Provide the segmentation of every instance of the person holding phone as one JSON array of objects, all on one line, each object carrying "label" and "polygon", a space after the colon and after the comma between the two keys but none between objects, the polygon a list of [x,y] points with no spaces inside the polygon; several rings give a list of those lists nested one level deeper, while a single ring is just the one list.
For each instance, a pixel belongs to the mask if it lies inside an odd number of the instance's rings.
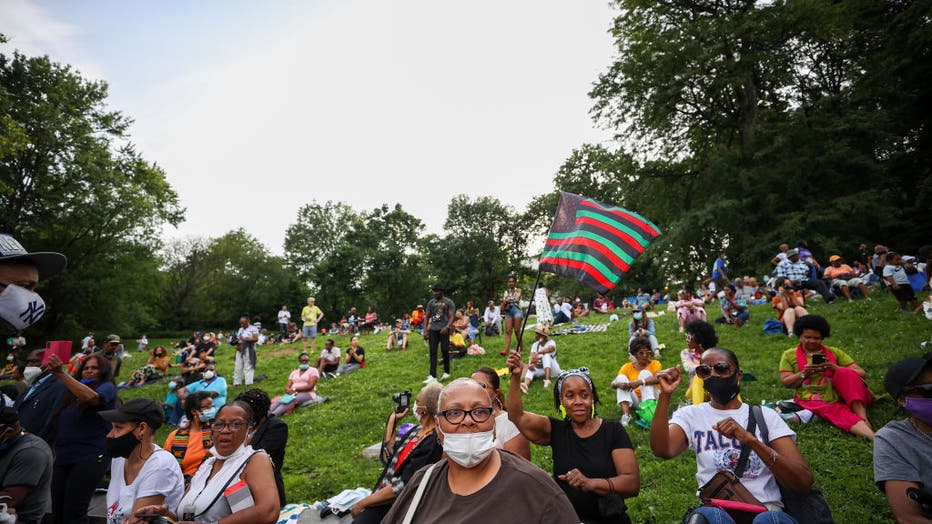
[{"label": "person holding phone", "polygon": [[792,287],[788,285],[786,278],[780,277],[775,280],[775,287],[777,292],[772,301],[772,308],[778,312],[778,318],[784,325],[788,336],[794,336],[796,319],[809,314],[804,307],[805,301],[801,292],[795,291]]},{"label": "person holding phone", "polygon": [[823,345],[823,339],[830,337],[830,326],[826,319],[817,315],[807,315],[797,319],[794,328],[798,334],[800,341],[798,345],[785,351],[781,358],[779,367],[781,382],[786,387],[795,390],[795,402],[843,430],[866,438],[872,441],[875,437],[868,418],[867,408],[873,403],[873,398],[864,380],[867,374],[848,354],[837,348],[830,348]]},{"label": "person holding phone", "polygon": [[[359,501],[351,508],[354,524],[375,524],[380,522],[390,510],[396,498],[416,471],[427,465],[432,464],[440,460],[443,451],[437,435],[437,409],[439,396],[443,386],[438,382],[432,381],[419,391],[412,408],[399,406],[390,413],[380,455],[383,470],[372,493]],[[404,433],[398,433],[398,424],[409,412],[414,414],[420,423]]]}]

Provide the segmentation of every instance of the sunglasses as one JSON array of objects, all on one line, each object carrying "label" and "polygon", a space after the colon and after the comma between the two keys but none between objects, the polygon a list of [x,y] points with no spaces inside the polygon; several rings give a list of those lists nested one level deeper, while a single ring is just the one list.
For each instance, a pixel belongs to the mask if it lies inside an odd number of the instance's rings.
[{"label": "sunglasses", "polygon": [[916,385],[918,386],[907,387],[905,390],[906,393],[917,393],[925,398],[932,398],[932,383],[926,383],[928,384]]},{"label": "sunglasses", "polygon": [[712,375],[713,371],[717,376],[726,377],[733,375],[735,371],[733,367],[728,362],[718,362],[711,366],[703,364],[696,367],[695,370],[697,376],[704,380]]}]

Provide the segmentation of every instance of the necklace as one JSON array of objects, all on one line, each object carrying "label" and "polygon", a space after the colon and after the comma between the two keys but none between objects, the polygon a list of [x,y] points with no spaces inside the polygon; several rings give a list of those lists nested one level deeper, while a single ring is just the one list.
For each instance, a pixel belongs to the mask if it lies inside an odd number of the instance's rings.
[{"label": "necklace", "polygon": [[918,427],[912,419],[911,417],[909,420],[911,425],[922,438],[931,443],[932,443],[932,437],[927,433]]}]

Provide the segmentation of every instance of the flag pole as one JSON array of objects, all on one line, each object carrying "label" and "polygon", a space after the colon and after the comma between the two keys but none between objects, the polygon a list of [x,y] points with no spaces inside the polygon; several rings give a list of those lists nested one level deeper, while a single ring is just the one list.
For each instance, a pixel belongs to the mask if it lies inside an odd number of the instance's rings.
[{"label": "flag pole", "polygon": [[530,306],[534,301],[536,290],[540,282],[541,276],[541,270],[539,266],[535,282],[532,288],[532,293],[523,317],[521,328],[517,336],[517,342],[516,347],[519,354],[522,350],[522,341],[523,335],[528,319]]}]

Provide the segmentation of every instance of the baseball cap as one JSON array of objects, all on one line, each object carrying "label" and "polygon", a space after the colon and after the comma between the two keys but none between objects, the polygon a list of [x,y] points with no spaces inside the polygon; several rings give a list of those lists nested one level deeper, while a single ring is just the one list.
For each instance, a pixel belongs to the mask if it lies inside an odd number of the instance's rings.
[{"label": "baseball cap", "polygon": [[830,263],[836,261],[834,260],[839,260],[842,258],[838,255],[833,255],[829,257],[829,261]]},{"label": "baseball cap", "polygon": [[148,398],[137,398],[128,401],[118,408],[113,410],[108,410],[99,412],[100,417],[109,422],[145,422],[154,430],[159,428],[164,421],[164,412],[161,406],[154,399]]},{"label": "baseball cap", "polygon": [[799,253],[798,249],[794,248],[793,249],[789,249],[786,253],[786,256],[789,257],[796,255],[797,257],[799,254]]},{"label": "baseball cap", "polygon": [[106,337],[104,344],[115,343],[121,343],[121,340],[119,335],[113,334],[111,334]]},{"label": "baseball cap", "polygon": [[30,262],[35,265],[38,271],[40,279],[47,279],[57,274],[63,270],[67,264],[67,259],[64,254],[53,252],[28,252],[15,238],[8,234],[0,234],[0,262],[13,261],[21,261]]},{"label": "baseball cap", "polygon": [[894,363],[889,369],[884,379],[884,387],[894,399],[898,399],[902,394],[905,387],[912,382],[932,364],[932,352],[921,358],[916,357],[907,358]]}]

